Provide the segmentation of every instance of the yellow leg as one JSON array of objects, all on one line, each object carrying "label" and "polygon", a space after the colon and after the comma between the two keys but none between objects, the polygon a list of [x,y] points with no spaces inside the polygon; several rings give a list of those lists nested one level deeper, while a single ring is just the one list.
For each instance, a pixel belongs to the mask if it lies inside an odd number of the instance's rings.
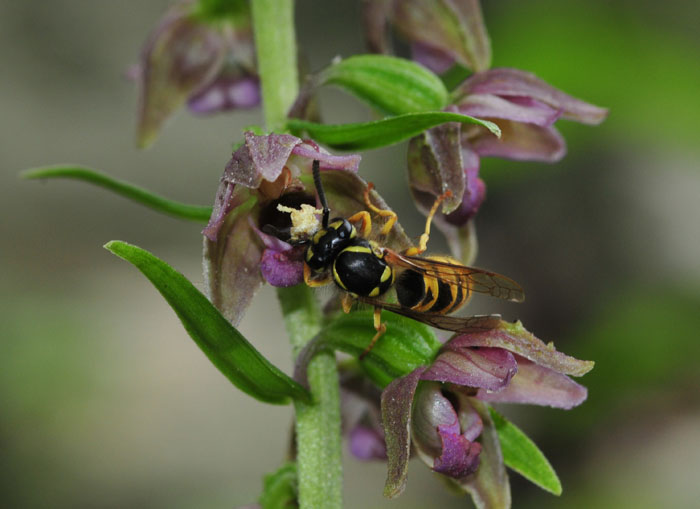
[{"label": "yellow leg", "polygon": [[417,255],[426,251],[430,233],[431,223],[442,201],[452,195],[451,191],[448,190],[438,197],[434,203],[427,217],[424,233],[420,237],[418,246],[407,249],[404,254],[411,256]]},{"label": "yellow leg", "polygon": [[382,229],[380,233],[383,235],[387,235],[391,230],[393,226],[397,220],[397,215],[392,211],[384,209],[380,209],[371,203],[370,197],[369,195],[374,186],[373,183],[369,182],[364,192],[364,200],[366,205],[370,210],[383,217],[387,218],[386,222]]},{"label": "yellow leg", "polygon": [[304,262],[303,272],[305,284],[310,287],[318,287],[326,285],[332,282],[332,276],[329,272],[321,279],[311,279],[312,272],[309,266]]},{"label": "yellow leg", "polygon": [[386,325],[381,322],[381,307],[375,307],[374,312],[374,327],[377,332],[376,333],[364,351],[360,354],[359,359],[362,360],[372,349],[377,341],[386,331]]},{"label": "yellow leg", "polygon": [[341,305],[344,312],[344,313],[348,314],[351,310],[352,305],[354,300],[352,296],[348,293],[345,293],[342,298],[341,301]]},{"label": "yellow leg", "polygon": [[368,237],[371,232],[372,224],[370,214],[366,211],[361,211],[348,218],[348,221],[352,223],[360,222],[360,233],[362,237]]}]

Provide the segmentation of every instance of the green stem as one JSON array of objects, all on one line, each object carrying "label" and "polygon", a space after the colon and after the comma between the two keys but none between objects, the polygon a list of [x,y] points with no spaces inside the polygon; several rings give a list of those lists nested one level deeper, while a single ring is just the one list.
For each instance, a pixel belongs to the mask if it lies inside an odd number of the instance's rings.
[{"label": "green stem", "polygon": [[[312,404],[295,401],[296,417],[297,463],[299,494],[299,507],[303,509],[318,508],[342,508],[342,475],[341,434],[338,372],[335,356],[332,352],[321,352],[310,361],[307,371],[309,386],[313,400]],[[303,284],[288,288],[278,288],[278,295],[285,320],[285,325],[296,357],[306,343],[321,330],[321,312],[310,288]]]},{"label": "green stem", "polygon": [[[342,478],[339,382],[335,355],[329,352],[322,352],[309,363],[307,372],[309,387],[313,400],[312,404],[295,403],[296,417],[295,429],[296,433],[299,504],[300,509],[342,508]],[[279,132],[285,128],[287,113],[298,93],[298,82],[294,25],[294,0],[252,0],[253,23],[257,53],[257,62],[260,75],[266,130]],[[321,329],[321,312],[310,288],[303,284],[294,287],[278,289],[278,295],[295,357]]]},{"label": "green stem", "polygon": [[281,131],[284,127],[287,113],[296,98],[298,91],[298,76],[296,60],[297,54],[294,27],[294,0],[252,0],[253,24],[256,44],[258,72],[260,76],[266,126],[269,131]]}]

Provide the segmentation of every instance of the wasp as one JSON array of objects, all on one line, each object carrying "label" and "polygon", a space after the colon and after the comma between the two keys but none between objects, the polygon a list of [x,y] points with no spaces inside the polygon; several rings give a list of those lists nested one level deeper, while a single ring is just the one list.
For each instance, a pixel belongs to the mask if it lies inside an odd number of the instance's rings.
[{"label": "wasp", "polygon": [[[436,199],[427,217],[424,232],[419,238],[418,245],[398,252],[371,240],[372,228],[371,212],[386,219],[379,233],[380,237],[388,235],[397,220],[397,215],[392,211],[379,208],[372,203],[370,195],[373,186],[370,182],[363,193],[366,209],[346,218],[339,217],[330,219],[330,211],[320,177],[319,162],[314,160],[312,168],[314,182],[322,210],[322,221],[309,229],[292,209],[280,207],[284,212],[292,212],[292,230],[306,230],[304,262],[304,281],[310,288],[334,283],[345,292],[341,302],[344,312],[349,312],[355,300],[374,306],[374,326],[376,333],[360,357],[364,357],[386,331],[386,325],[381,322],[381,310],[386,309],[441,329],[459,332],[470,332],[494,328],[499,323],[500,315],[475,316],[468,318],[447,316],[465,305],[474,292],[518,302],[524,301],[524,292],[518,284],[509,278],[493,272],[466,266],[450,256],[420,256],[426,251],[432,221],[442,201],[452,194],[448,191]],[[395,291],[397,303],[391,303],[382,298],[393,287]]]}]

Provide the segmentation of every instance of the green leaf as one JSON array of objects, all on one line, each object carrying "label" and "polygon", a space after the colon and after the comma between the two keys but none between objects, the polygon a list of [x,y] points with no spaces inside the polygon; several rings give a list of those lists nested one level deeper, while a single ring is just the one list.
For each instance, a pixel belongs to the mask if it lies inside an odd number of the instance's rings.
[{"label": "green leaf", "polygon": [[[384,311],[382,315],[382,321],[386,326],[386,330],[369,353],[360,363],[370,378],[380,387],[384,387],[396,378],[408,374],[417,367],[430,364],[442,345],[437,339],[431,328],[424,324],[415,320]],[[319,351],[325,349],[339,350],[357,356],[363,353],[376,332],[373,326],[373,313],[367,309],[337,316],[328,326],[324,328],[306,350],[301,353],[297,362],[297,379],[302,378],[309,360]]]},{"label": "green leaf", "polygon": [[277,404],[289,403],[289,398],[309,401],[308,392],[264,358],[220,313],[186,278],[163,261],[141,248],[119,241],[112,241],[105,245],[106,249],[136,266],[154,285],[177,314],[188,333],[214,365],[237,387],[248,394],[262,401]]},{"label": "green leaf", "polygon": [[170,200],[123,181],[115,179],[97,171],[79,166],[52,166],[27,170],[21,173],[21,177],[28,179],[61,178],[75,179],[94,184],[162,213],[183,219],[206,223],[210,219],[212,207],[185,204]]},{"label": "green leaf", "polygon": [[259,499],[259,503],[262,509],[288,509],[298,507],[297,499],[298,493],[297,469],[295,463],[291,462],[285,464],[276,471],[265,476],[263,487],[263,491]]},{"label": "green leaf", "polygon": [[447,122],[474,123],[485,127],[500,138],[500,128],[492,122],[456,113],[433,111],[420,113],[410,113],[369,122],[333,125],[320,124],[298,119],[288,119],[287,124],[288,129],[294,134],[300,135],[304,131],[316,141],[337,149],[346,150],[366,150],[391,145],[413,137],[428,129]]},{"label": "green leaf", "polygon": [[453,66],[440,76],[441,81],[443,82],[447,90],[451,91],[454,89],[464,81],[472,74],[470,70],[456,62]]},{"label": "green leaf", "polygon": [[444,109],[448,101],[448,93],[441,79],[429,70],[409,60],[383,55],[358,55],[343,60],[330,66],[320,75],[321,83],[338,85],[382,112],[395,115]]},{"label": "green leaf", "polygon": [[555,495],[561,495],[562,491],[561,483],[550,463],[536,445],[518,428],[493,409],[489,408],[491,416],[498,433],[505,464],[541,488]]}]

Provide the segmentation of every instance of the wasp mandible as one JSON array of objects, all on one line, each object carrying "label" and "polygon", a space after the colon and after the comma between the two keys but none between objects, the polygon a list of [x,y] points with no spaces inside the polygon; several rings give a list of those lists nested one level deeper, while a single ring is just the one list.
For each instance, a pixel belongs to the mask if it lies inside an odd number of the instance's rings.
[{"label": "wasp mandible", "polygon": [[[307,238],[301,240],[292,236],[291,242],[308,243],[304,256],[304,281],[310,288],[334,283],[345,292],[341,302],[344,312],[349,312],[355,299],[374,306],[374,326],[376,333],[360,358],[367,354],[386,330],[386,325],[381,322],[381,310],[386,309],[442,329],[460,332],[472,332],[496,327],[501,319],[498,315],[475,316],[467,318],[446,316],[463,306],[474,292],[518,302],[524,301],[524,292],[518,284],[509,278],[493,272],[466,266],[450,256],[418,256],[426,251],[432,221],[442,201],[452,194],[448,191],[436,199],[427,217],[424,231],[416,246],[397,252],[370,239],[372,231],[371,212],[384,218],[385,222],[378,234],[380,238],[389,234],[398,217],[393,211],[377,208],[369,196],[374,184],[369,183],[364,192],[364,201],[367,208],[347,218],[337,217],[330,220],[330,211],[320,177],[319,161],[315,160],[312,165],[314,184],[323,210],[320,225],[314,215],[312,221],[300,211],[279,206],[280,211],[292,212],[292,230],[304,231]],[[391,288],[395,289],[397,305],[382,299]],[[318,213],[311,206],[307,212]]]}]

